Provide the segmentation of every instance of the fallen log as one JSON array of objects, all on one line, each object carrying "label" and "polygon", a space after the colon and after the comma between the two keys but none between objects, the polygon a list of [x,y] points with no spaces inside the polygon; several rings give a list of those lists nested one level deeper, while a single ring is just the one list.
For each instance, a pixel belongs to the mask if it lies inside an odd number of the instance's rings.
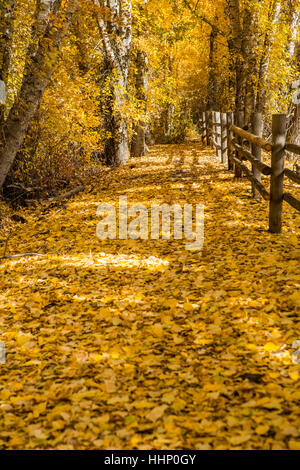
[{"label": "fallen log", "polygon": [[84,191],[85,187],[82,185],[78,187],[73,189],[66,193],[64,193],[56,197],[53,197],[46,200],[50,202],[63,200],[66,199],[67,199],[83,191]]}]

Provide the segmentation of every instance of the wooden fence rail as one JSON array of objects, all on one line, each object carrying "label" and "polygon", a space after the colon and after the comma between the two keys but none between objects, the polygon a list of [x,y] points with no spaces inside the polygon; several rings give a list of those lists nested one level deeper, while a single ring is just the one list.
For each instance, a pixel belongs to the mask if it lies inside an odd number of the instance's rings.
[{"label": "wooden fence rail", "polygon": [[[300,185],[300,175],[285,167],[285,155],[286,151],[300,155],[300,146],[290,143],[286,143],[287,117],[283,114],[277,114],[272,116],[272,144],[262,137],[263,131],[263,122],[261,113],[253,113],[251,124],[252,126],[251,132],[243,128],[244,120],[244,113],[221,113],[213,111],[201,112],[198,126],[203,144],[215,147],[217,155],[223,164],[227,164],[229,170],[234,170],[235,177],[240,178],[244,173],[252,185],[252,195],[256,198],[260,196],[265,200],[269,200],[269,232],[274,233],[281,233],[282,227],[282,202],[286,202],[300,213],[300,201],[291,194],[284,192],[284,177]],[[271,167],[262,161],[262,150],[271,153]],[[261,175],[270,176],[270,191],[268,192],[261,182]],[[246,160],[251,163],[252,171],[242,162]]]}]

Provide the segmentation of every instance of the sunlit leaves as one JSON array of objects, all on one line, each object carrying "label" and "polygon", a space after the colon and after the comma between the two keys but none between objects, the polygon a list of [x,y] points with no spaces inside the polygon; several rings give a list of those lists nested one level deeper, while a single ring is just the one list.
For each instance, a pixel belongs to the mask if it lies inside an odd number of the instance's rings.
[{"label": "sunlit leaves", "polygon": [[[297,309],[298,264],[295,212],[285,206],[284,233],[277,238],[265,231],[267,209],[262,201],[251,204],[248,196],[251,189],[247,181],[234,182],[210,150],[203,151],[199,143],[154,147],[149,156],[141,158],[133,168],[128,165],[106,175],[105,187],[75,197],[59,212],[53,207],[45,216],[35,209],[22,211],[28,222],[10,238],[9,249],[18,252],[42,250],[50,255],[45,259],[3,260],[0,299],[0,340],[6,343],[7,361],[1,368],[0,391],[0,442],[3,449],[108,449],[154,449],[299,449],[299,364],[293,363],[293,354],[299,349],[300,333]],[[187,252],[181,240],[156,240],[142,241],[98,240],[95,233],[97,222],[96,211],[99,201],[112,203],[118,199],[117,195],[126,193],[130,202],[205,202],[205,246],[200,254]],[[179,166],[185,177],[177,184],[169,180]],[[183,157],[178,165],[177,156]]]}]

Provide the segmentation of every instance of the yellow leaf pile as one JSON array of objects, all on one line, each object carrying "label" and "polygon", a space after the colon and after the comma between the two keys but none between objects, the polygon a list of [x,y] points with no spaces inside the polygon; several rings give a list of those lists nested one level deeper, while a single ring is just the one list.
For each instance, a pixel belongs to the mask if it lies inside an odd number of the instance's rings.
[{"label": "yellow leaf pile", "polygon": [[[204,150],[199,143],[154,147],[149,155],[112,172],[91,193],[81,194],[66,203],[66,208],[28,209],[23,215],[29,222],[21,226],[9,242],[9,253],[39,252],[48,254],[48,258],[29,257],[1,260],[0,339],[6,346],[6,364],[0,365],[0,449],[300,449],[299,364],[293,360],[293,344],[300,339],[298,308],[299,270],[296,212],[284,205],[284,234],[275,237],[266,231],[268,209],[265,203],[251,200],[248,180],[234,181],[210,150]],[[128,204],[139,202],[149,206],[152,202],[205,204],[205,243],[201,252],[186,252],[184,240],[111,240],[99,241],[96,236],[96,209],[101,202],[116,203],[120,195],[127,195]]]}]

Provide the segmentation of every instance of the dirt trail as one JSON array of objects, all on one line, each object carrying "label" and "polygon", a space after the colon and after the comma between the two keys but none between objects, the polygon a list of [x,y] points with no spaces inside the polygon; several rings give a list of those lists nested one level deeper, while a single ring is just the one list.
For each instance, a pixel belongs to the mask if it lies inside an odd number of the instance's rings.
[{"label": "dirt trail", "polygon": [[[299,366],[296,353],[300,345],[299,302],[299,258],[295,211],[285,205],[283,235],[275,236],[267,232],[268,209],[266,203],[251,200],[249,181],[235,182],[210,150],[203,149],[199,143],[154,147],[150,154],[108,174],[90,194],[83,193],[68,201],[65,209],[54,208],[46,214],[31,210],[24,213],[28,221],[9,242],[10,253],[36,252],[49,254],[48,258],[25,258],[1,261],[0,338],[6,345],[6,364],[0,365],[0,449],[275,449],[300,448],[299,409]],[[134,203],[205,204],[205,243],[201,252],[186,251],[185,240],[102,240],[96,238],[97,208],[103,202],[115,204],[121,195],[127,195],[129,205]]]}]

